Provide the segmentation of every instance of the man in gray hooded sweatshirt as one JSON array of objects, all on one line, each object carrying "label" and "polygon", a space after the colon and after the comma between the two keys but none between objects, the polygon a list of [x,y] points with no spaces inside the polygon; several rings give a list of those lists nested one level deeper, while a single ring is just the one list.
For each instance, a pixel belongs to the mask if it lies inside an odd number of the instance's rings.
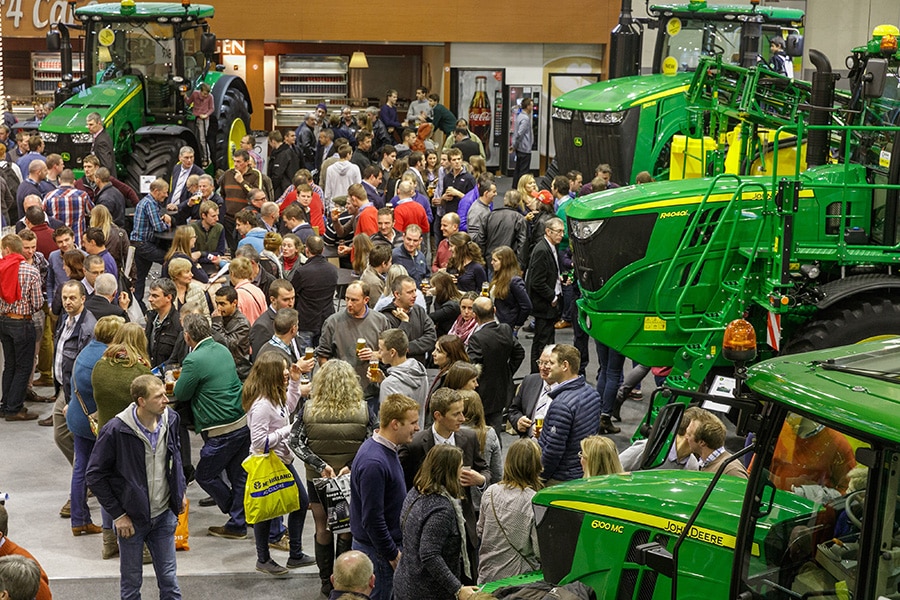
[{"label": "man in gray hooded sweatshirt", "polygon": [[381,362],[389,366],[387,377],[381,382],[379,397],[379,406],[390,394],[402,394],[415,400],[419,407],[419,426],[424,428],[424,413],[429,383],[425,367],[418,360],[407,357],[409,342],[407,334],[401,330],[396,328],[386,330],[379,335],[379,358]]}]

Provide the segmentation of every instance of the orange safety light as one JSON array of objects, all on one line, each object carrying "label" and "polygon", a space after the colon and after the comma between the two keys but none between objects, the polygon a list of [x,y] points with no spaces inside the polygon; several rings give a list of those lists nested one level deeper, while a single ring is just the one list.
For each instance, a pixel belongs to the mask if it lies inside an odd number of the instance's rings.
[{"label": "orange safety light", "polygon": [[892,54],[896,52],[898,48],[898,42],[896,36],[892,35],[884,35],[881,40],[880,45],[880,49],[883,54]]},{"label": "orange safety light", "polygon": [[722,347],[723,355],[727,360],[734,362],[745,362],[750,361],[756,358],[756,348],[757,344],[756,337],[756,333],[752,325],[744,319],[736,319],[729,323],[725,330]]}]

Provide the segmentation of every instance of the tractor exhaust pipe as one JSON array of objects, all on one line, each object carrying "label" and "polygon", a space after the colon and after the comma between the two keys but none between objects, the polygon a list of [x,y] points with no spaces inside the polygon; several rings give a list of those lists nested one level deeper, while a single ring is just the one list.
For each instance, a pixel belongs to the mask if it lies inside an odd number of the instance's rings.
[{"label": "tractor exhaust pipe", "polygon": [[[825,54],[812,48],[809,52],[810,60],[817,69],[812,78],[811,103],[811,109],[809,119],[809,125],[831,125],[831,112],[834,100],[835,84],[840,75],[833,72],[830,62]],[[809,133],[807,145],[807,163],[809,167],[826,164],[828,157],[830,130],[816,130]]]},{"label": "tractor exhaust pipe", "polygon": [[632,5],[631,0],[622,0],[621,10],[618,23],[611,33],[609,75],[610,79],[640,74],[641,66],[642,38],[642,30],[635,22],[632,16]]}]

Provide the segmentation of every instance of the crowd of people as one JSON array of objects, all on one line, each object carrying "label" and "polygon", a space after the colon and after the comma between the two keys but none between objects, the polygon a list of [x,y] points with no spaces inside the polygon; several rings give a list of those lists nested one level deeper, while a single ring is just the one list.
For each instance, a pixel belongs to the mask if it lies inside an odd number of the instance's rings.
[{"label": "crowd of people", "polygon": [[[253,523],[257,570],[274,576],[315,563],[325,596],[348,591],[374,598],[476,598],[476,584],[537,569],[541,561],[530,500],[538,488],[582,477],[623,471],[613,443],[600,433],[616,433],[624,357],[598,344],[602,375],[596,387],[585,380],[588,340],[571,313],[576,291],[559,208],[582,191],[614,185],[604,164],[583,190],[579,172],[554,177],[550,190],[539,191],[532,175],[524,173],[501,198],[468,127],[420,88],[418,102],[404,121],[395,114],[396,92],[389,91],[384,106],[354,117],[348,109],[329,117],[322,105],[294,131],[269,133],[269,156],[264,162],[248,139],[233,154],[233,166],[215,179],[195,164],[195,149],[185,145],[169,179],[154,179],[143,199],[115,177],[115,165],[102,140],[102,124],[91,115],[97,153],[83,158],[84,176],[77,179],[56,155],[43,156],[40,137],[29,138],[13,203],[3,202],[4,216],[16,229],[0,239],[0,337],[4,359],[0,413],[8,423],[33,421],[52,428],[55,443],[72,466],[69,497],[59,514],[70,519],[73,535],[102,534],[102,559],[120,557],[122,598],[139,595],[143,561],[152,560],[163,598],[180,598],[173,538],[186,486],[193,481],[208,495],[199,505],[218,508],[226,522],[207,533],[231,541],[248,537],[242,462],[250,453],[275,452],[298,483],[299,508],[286,517]],[[350,532],[333,534],[315,481],[350,473]],[[711,425],[684,432],[674,462],[704,469],[723,455],[717,429]],[[513,378],[526,357],[518,336],[526,327],[533,331],[530,373],[518,386]],[[316,527],[312,555],[302,547],[302,532],[310,510]],[[554,343],[557,328],[576,325],[575,346]],[[21,147],[0,141],[0,171]],[[100,526],[96,525],[88,507],[88,489],[100,500]],[[502,459],[500,432],[521,436]],[[34,403],[52,403],[52,411],[40,421]],[[286,564],[274,560],[271,549],[287,552]],[[54,396],[40,396],[38,386],[53,386]],[[435,130],[447,135],[447,144],[430,136]],[[202,444],[196,464],[191,445]]]}]

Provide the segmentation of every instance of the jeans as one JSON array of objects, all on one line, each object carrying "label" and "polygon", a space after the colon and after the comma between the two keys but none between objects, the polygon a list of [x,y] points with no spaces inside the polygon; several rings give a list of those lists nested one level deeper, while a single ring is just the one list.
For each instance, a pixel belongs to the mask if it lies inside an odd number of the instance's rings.
[{"label": "jeans", "polygon": [[140,600],[143,568],[142,559],[145,542],[150,552],[159,590],[160,600],[180,600],[182,596],[177,582],[175,545],[174,536],[178,518],[169,508],[160,515],[151,519],[150,523],[139,526],[135,524],[135,534],[128,538],[118,537],[120,556],[120,590],[122,600]]},{"label": "jeans", "polygon": [[154,262],[162,264],[165,260],[165,251],[153,242],[137,242],[135,245],[135,252],[134,257],[136,272],[136,277],[134,281],[134,291],[135,299],[140,305],[143,310],[144,307],[144,296],[147,277]]},{"label": "jeans", "polygon": [[71,509],[71,522],[72,528],[93,523],[87,501],[87,490],[85,480],[86,469],[95,441],[89,438],[73,435],[74,447],[74,460],[70,491]]},{"label": "jeans", "polygon": [[531,152],[520,152],[516,149],[515,154],[516,160],[511,184],[513,189],[517,187],[520,177],[530,172]]},{"label": "jeans", "polygon": [[360,551],[367,555],[373,563],[375,579],[375,585],[369,596],[371,600],[391,600],[392,596],[394,570],[390,563],[379,554],[375,548],[354,538],[352,542],[352,549]]},{"label": "jeans", "polygon": [[616,394],[621,383],[625,359],[624,355],[598,342],[597,347],[600,364],[600,373],[598,377],[597,390],[601,397],[601,414],[607,416],[611,414],[615,403]]},{"label": "jeans", "polygon": [[317,332],[311,331],[298,331],[296,335],[298,343],[298,347],[301,352],[305,352],[305,348],[314,348],[318,347],[321,331]]},{"label": "jeans", "polygon": [[[225,526],[229,529],[246,532],[243,498],[247,475],[241,464],[247,456],[250,445],[250,430],[245,426],[237,430],[217,437],[208,437],[204,434],[205,442],[200,451],[200,456],[195,473],[196,480],[200,487],[214,499],[219,509],[230,516]],[[228,476],[228,483],[223,479],[223,472]]]},{"label": "jeans", "polygon": [[[288,532],[290,543],[289,557],[296,559],[302,557],[302,534],[306,516],[309,506],[309,500],[303,479],[299,478],[293,465],[285,465],[294,477],[296,485],[300,498],[300,509],[292,512],[288,515]],[[272,522],[279,519],[273,519],[266,521],[261,521],[253,525],[257,556],[257,560],[261,563],[268,562],[271,558],[269,550],[269,538]]]},{"label": "jeans", "polygon": [[0,342],[2,346],[4,357],[4,366],[2,378],[2,398],[0,398],[0,413],[11,414],[19,413],[23,408],[29,375],[33,371],[36,334],[32,319],[12,319],[0,316]]}]

